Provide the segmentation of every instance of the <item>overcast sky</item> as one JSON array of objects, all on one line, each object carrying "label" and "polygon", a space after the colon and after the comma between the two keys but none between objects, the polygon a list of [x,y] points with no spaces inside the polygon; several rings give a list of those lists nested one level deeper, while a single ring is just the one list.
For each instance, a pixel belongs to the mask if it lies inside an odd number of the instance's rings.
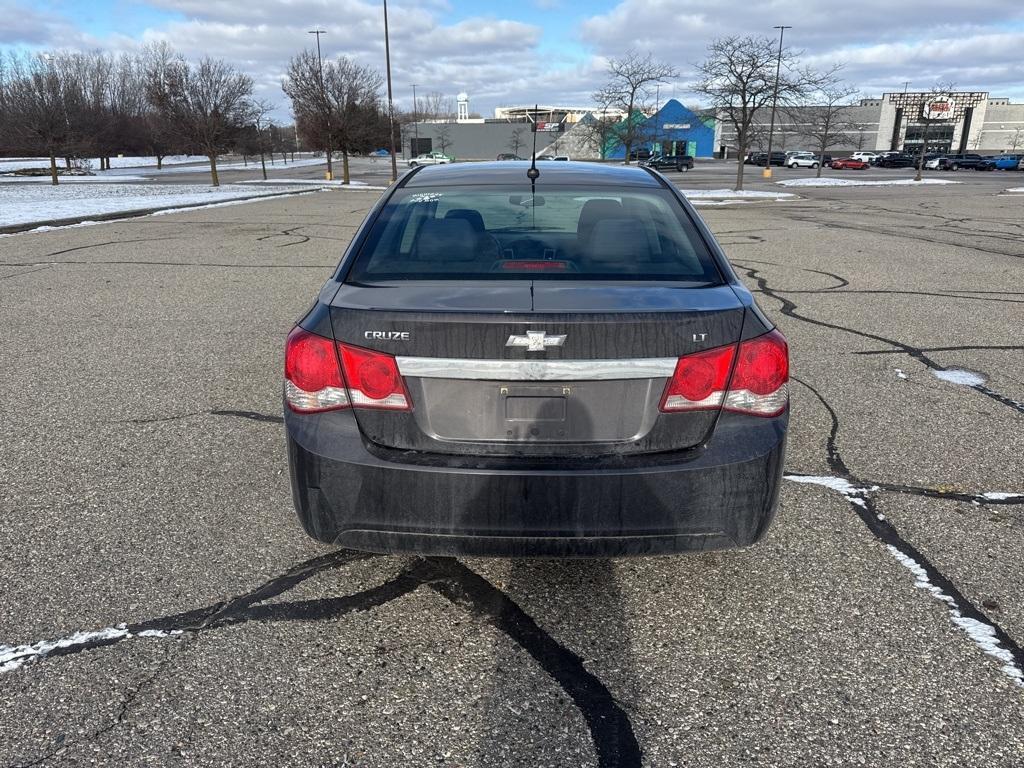
[{"label": "overcast sky", "polygon": [[[748,0],[520,0],[516,2],[467,2],[463,0],[392,0],[389,6],[393,76],[396,104],[411,107],[411,84],[418,84],[417,92],[470,93],[470,109],[490,117],[496,105],[540,102],[590,104],[590,95],[602,82],[606,61],[629,50],[648,51],[678,67],[681,76],[660,93],[695,103],[686,86],[709,41],[725,34],[776,34],[773,25],[788,24],[787,41],[804,51],[808,63],[846,62],[845,78],[866,96],[889,90],[926,89],[938,81],[1024,101],[1024,2],[1020,0],[861,0],[857,2],[786,0],[759,3]],[[259,95],[288,108],[278,83],[291,55],[316,41],[306,31],[318,27],[328,32],[321,40],[324,56],[346,55],[384,70],[382,3],[361,0],[153,0],[144,3],[119,0],[0,0],[0,47],[36,50],[61,47],[123,50],[151,40],[166,40],[188,57],[223,56],[255,78]]]}]

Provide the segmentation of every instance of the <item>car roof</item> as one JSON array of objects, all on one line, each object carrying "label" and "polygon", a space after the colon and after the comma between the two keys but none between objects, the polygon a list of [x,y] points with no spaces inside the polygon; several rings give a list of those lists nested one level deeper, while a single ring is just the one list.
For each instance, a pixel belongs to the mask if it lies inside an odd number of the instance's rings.
[{"label": "car roof", "polygon": [[[529,182],[526,173],[531,165],[530,161],[493,161],[460,163],[445,165],[427,166],[410,173],[402,185],[411,188],[416,187],[470,185],[509,185]],[[590,162],[566,162],[538,165],[540,175],[537,180],[538,185],[548,184],[653,187],[661,187],[660,181],[647,170],[634,166],[608,165]]]}]

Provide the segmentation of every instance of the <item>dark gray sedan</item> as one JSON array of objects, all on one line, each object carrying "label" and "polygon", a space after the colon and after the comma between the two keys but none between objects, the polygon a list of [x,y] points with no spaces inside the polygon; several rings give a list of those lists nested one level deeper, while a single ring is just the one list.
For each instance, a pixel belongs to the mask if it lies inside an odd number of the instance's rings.
[{"label": "dark gray sedan", "polygon": [[389,189],[367,217],[313,306],[288,336],[285,365],[285,415],[293,496],[299,518],[309,534],[322,541],[370,551],[454,555],[539,556],[604,556],[657,554],[750,545],[763,536],[775,512],[788,422],[788,351],[786,341],[759,310],[701,219],[678,191],[653,169],[578,163],[543,164],[534,180],[528,162],[512,162],[430,166],[411,171]]}]

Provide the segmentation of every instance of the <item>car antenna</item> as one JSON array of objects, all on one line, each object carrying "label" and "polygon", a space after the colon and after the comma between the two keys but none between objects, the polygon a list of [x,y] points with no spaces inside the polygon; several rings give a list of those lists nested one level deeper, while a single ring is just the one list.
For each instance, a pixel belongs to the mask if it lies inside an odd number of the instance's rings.
[{"label": "car antenna", "polygon": [[531,182],[531,191],[535,194],[535,180],[539,177],[540,173],[536,166],[537,121],[537,117],[539,105],[535,104],[532,127],[533,133],[533,144],[531,166],[527,171],[527,175]]}]

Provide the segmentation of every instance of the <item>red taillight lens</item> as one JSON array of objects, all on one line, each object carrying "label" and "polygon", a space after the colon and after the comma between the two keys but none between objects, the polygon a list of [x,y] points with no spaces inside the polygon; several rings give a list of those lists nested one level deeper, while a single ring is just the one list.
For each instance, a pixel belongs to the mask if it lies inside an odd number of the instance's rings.
[{"label": "red taillight lens", "polygon": [[409,399],[394,356],[344,344],[339,344],[344,374],[352,404],[356,407],[378,408],[398,410],[410,410]]},{"label": "red taillight lens", "polygon": [[788,405],[788,347],[783,335],[776,330],[762,336],[742,342],[737,346],[722,347],[679,358],[673,375],[667,384],[659,409],[664,412],[676,412],[724,408],[733,411],[768,417],[782,414]]},{"label": "red taillight lens", "polygon": [[382,353],[342,344],[296,327],[288,336],[285,359],[285,400],[294,411],[311,413],[355,407],[410,410],[410,400],[394,357]]},{"label": "red taillight lens", "polygon": [[667,384],[660,407],[663,412],[712,409],[719,409],[723,402],[735,351],[734,346],[713,349],[679,358],[673,375]]},{"label": "red taillight lens", "polygon": [[297,326],[288,336],[285,355],[285,399],[292,409],[301,412],[318,412],[348,407],[349,399],[342,378],[335,343],[331,340],[308,332]]},{"label": "red taillight lens", "polygon": [[789,368],[788,345],[780,331],[774,330],[769,333],[741,343],[737,355],[736,368],[725,400],[724,409],[763,416],[775,416],[785,411],[789,401],[788,390]]}]

